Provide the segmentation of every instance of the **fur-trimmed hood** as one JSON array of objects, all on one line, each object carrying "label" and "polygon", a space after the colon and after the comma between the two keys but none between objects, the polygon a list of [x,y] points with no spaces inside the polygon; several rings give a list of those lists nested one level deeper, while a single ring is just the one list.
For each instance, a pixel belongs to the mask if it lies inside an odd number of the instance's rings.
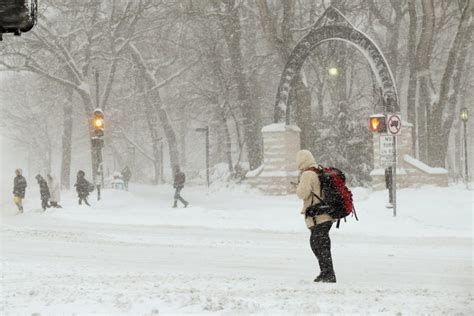
[{"label": "fur-trimmed hood", "polygon": [[310,151],[306,150],[301,150],[297,152],[296,157],[296,163],[299,170],[302,171],[316,165],[316,162],[314,157]]}]

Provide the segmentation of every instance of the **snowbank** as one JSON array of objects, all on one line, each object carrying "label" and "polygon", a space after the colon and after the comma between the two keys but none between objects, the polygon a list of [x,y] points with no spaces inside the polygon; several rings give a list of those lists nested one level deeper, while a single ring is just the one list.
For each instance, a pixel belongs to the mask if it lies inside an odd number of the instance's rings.
[{"label": "snowbank", "polygon": [[415,167],[420,170],[428,174],[447,174],[448,172],[446,169],[442,168],[437,168],[431,167],[409,155],[404,155],[404,161]]}]

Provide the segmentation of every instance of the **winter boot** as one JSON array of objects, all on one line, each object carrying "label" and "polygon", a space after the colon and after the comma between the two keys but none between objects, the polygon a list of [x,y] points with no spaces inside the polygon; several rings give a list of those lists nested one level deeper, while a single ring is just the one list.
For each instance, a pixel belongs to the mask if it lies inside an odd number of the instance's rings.
[{"label": "winter boot", "polygon": [[90,205],[87,199],[84,199],[84,203],[88,206],[90,206]]},{"label": "winter boot", "polygon": [[187,207],[189,204],[189,202],[184,202],[184,208],[188,208]]},{"label": "winter boot", "polygon": [[320,274],[315,280],[314,278],[314,282],[329,283],[336,283],[336,279],[335,275],[330,275]]}]

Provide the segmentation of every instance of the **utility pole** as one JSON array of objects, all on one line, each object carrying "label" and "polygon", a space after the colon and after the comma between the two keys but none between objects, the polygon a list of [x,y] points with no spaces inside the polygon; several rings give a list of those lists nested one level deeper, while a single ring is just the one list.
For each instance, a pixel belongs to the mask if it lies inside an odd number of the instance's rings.
[{"label": "utility pole", "polygon": [[97,199],[100,200],[101,198],[101,185],[103,185],[103,172],[102,153],[102,149],[104,145],[104,115],[101,109],[96,109],[93,114],[92,123],[93,131],[93,135],[91,141],[94,155],[93,155],[95,162],[95,168],[93,175],[94,181],[97,188]]}]

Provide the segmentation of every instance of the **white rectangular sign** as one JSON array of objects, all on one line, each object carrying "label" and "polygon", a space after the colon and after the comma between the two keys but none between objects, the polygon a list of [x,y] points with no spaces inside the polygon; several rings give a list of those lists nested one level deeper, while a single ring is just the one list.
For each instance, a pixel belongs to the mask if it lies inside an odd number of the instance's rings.
[{"label": "white rectangular sign", "polygon": [[[380,165],[382,168],[386,168],[392,166],[393,164],[393,156],[380,156]],[[398,155],[397,158],[397,163],[396,163],[398,166]]]},{"label": "white rectangular sign", "polygon": [[393,136],[380,135],[380,156],[394,155],[393,154]]},{"label": "white rectangular sign", "polygon": [[[392,166],[393,162],[393,136],[381,135],[380,136],[380,145],[379,149],[380,155],[380,164],[382,168],[386,168],[387,167]],[[398,154],[397,156],[397,165],[398,163]]]}]

